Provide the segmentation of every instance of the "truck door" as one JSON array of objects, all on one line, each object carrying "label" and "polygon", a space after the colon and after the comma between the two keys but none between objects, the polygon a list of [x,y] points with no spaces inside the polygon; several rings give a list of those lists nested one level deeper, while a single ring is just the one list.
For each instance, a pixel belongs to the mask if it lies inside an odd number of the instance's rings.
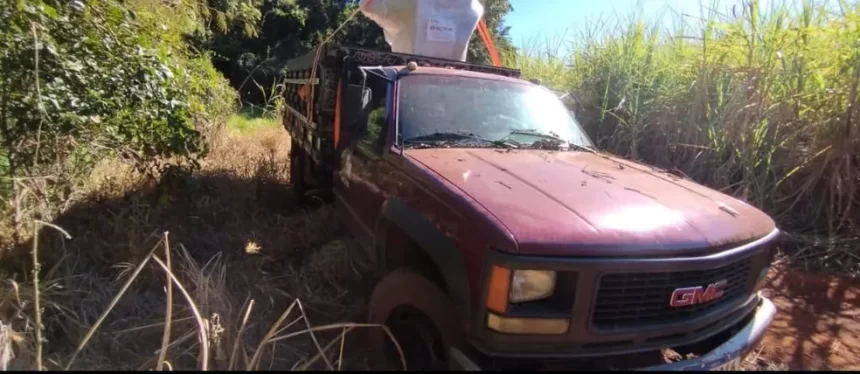
[{"label": "truck door", "polygon": [[[341,118],[344,125],[337,149],[338,166],[334,179],[335,210],[338,215],[369,255],[373,255],[373,240],[376,215],[385,199],[380,170],[384,167],[383,153],[388,149],[389,124],[391,123],[391,83],[382,79],[368,79],[367,86],[371,90],[365,118]],[[354,123],[360,121],[367,125]],[[354,132],[350,129],[361,129]]]}]

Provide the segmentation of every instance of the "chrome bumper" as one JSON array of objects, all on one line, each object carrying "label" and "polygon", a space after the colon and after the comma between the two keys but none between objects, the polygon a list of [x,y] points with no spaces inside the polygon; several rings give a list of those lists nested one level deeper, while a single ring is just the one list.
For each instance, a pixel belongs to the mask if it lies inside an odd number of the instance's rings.
[{"label": "chrome bumper", "polygon": [[[654,370],[659,371],[665,370],[672,371],[710,371],[736,359],[745,357],[749,352],[761,339],[773,320],[776,313],[776,308],[770,300],[760,295],[760,302],[752,319],[739,332],[722,344],[704,355],[694,358],[672,363],[642,368],[637,370],[650,371]],[[456,370],[477,371],[481,370],[476,363],[460,351],[452,348],[450,370]]]}]

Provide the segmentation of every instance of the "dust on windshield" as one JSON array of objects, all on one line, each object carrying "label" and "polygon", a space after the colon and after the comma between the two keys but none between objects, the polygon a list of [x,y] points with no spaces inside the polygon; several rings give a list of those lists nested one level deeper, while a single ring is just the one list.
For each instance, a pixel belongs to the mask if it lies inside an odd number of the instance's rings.
[{"label": "dust on windshield", "polygon": [[399,128],[404,145],[416,147],[474,147],[485,146],[492,147],[556,149],[569,147],[590,149],[594,147],[581,128],[555,94],[542,87],[521,83],[457,76],[415,75],[401,79],[398,90]]}]

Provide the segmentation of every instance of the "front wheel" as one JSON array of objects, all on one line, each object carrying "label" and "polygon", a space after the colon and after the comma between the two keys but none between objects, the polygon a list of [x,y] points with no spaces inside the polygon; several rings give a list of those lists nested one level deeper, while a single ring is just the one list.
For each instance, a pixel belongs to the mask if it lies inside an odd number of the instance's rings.
[{"label": "front wheel", "polygon": [[[447,370],[449,366],[449,353],[451,347],[461,348],[463,340],[461,330],[458,325],[454,306],[446,294],[426,278],[413,271],[405,269],[398,269],[383,278],[374,289],[370,302],[369,323],[387,326],[399,344],[406,364],[406,370]],[[403,364],[396,346],[382,329],[375,328],[370,332],[373,362],[381,368],[403,370]]]}]

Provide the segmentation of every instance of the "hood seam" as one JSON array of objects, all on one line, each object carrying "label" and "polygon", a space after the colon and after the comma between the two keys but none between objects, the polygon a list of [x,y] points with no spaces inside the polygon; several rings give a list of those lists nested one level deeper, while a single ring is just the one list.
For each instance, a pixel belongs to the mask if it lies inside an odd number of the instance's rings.
[{"label": "hood seam", "polygon": [[535,185],[521,177],[513,173],[507,172],[507,170],[484,158],[477,154],[467,150],[466,153],[498,169],[513,178],[530,187],[550,200],[563,207],[587,224],[594,230],[600,232],[595,225],[579,212],[566,204],[556,197],[537,187]]}]

